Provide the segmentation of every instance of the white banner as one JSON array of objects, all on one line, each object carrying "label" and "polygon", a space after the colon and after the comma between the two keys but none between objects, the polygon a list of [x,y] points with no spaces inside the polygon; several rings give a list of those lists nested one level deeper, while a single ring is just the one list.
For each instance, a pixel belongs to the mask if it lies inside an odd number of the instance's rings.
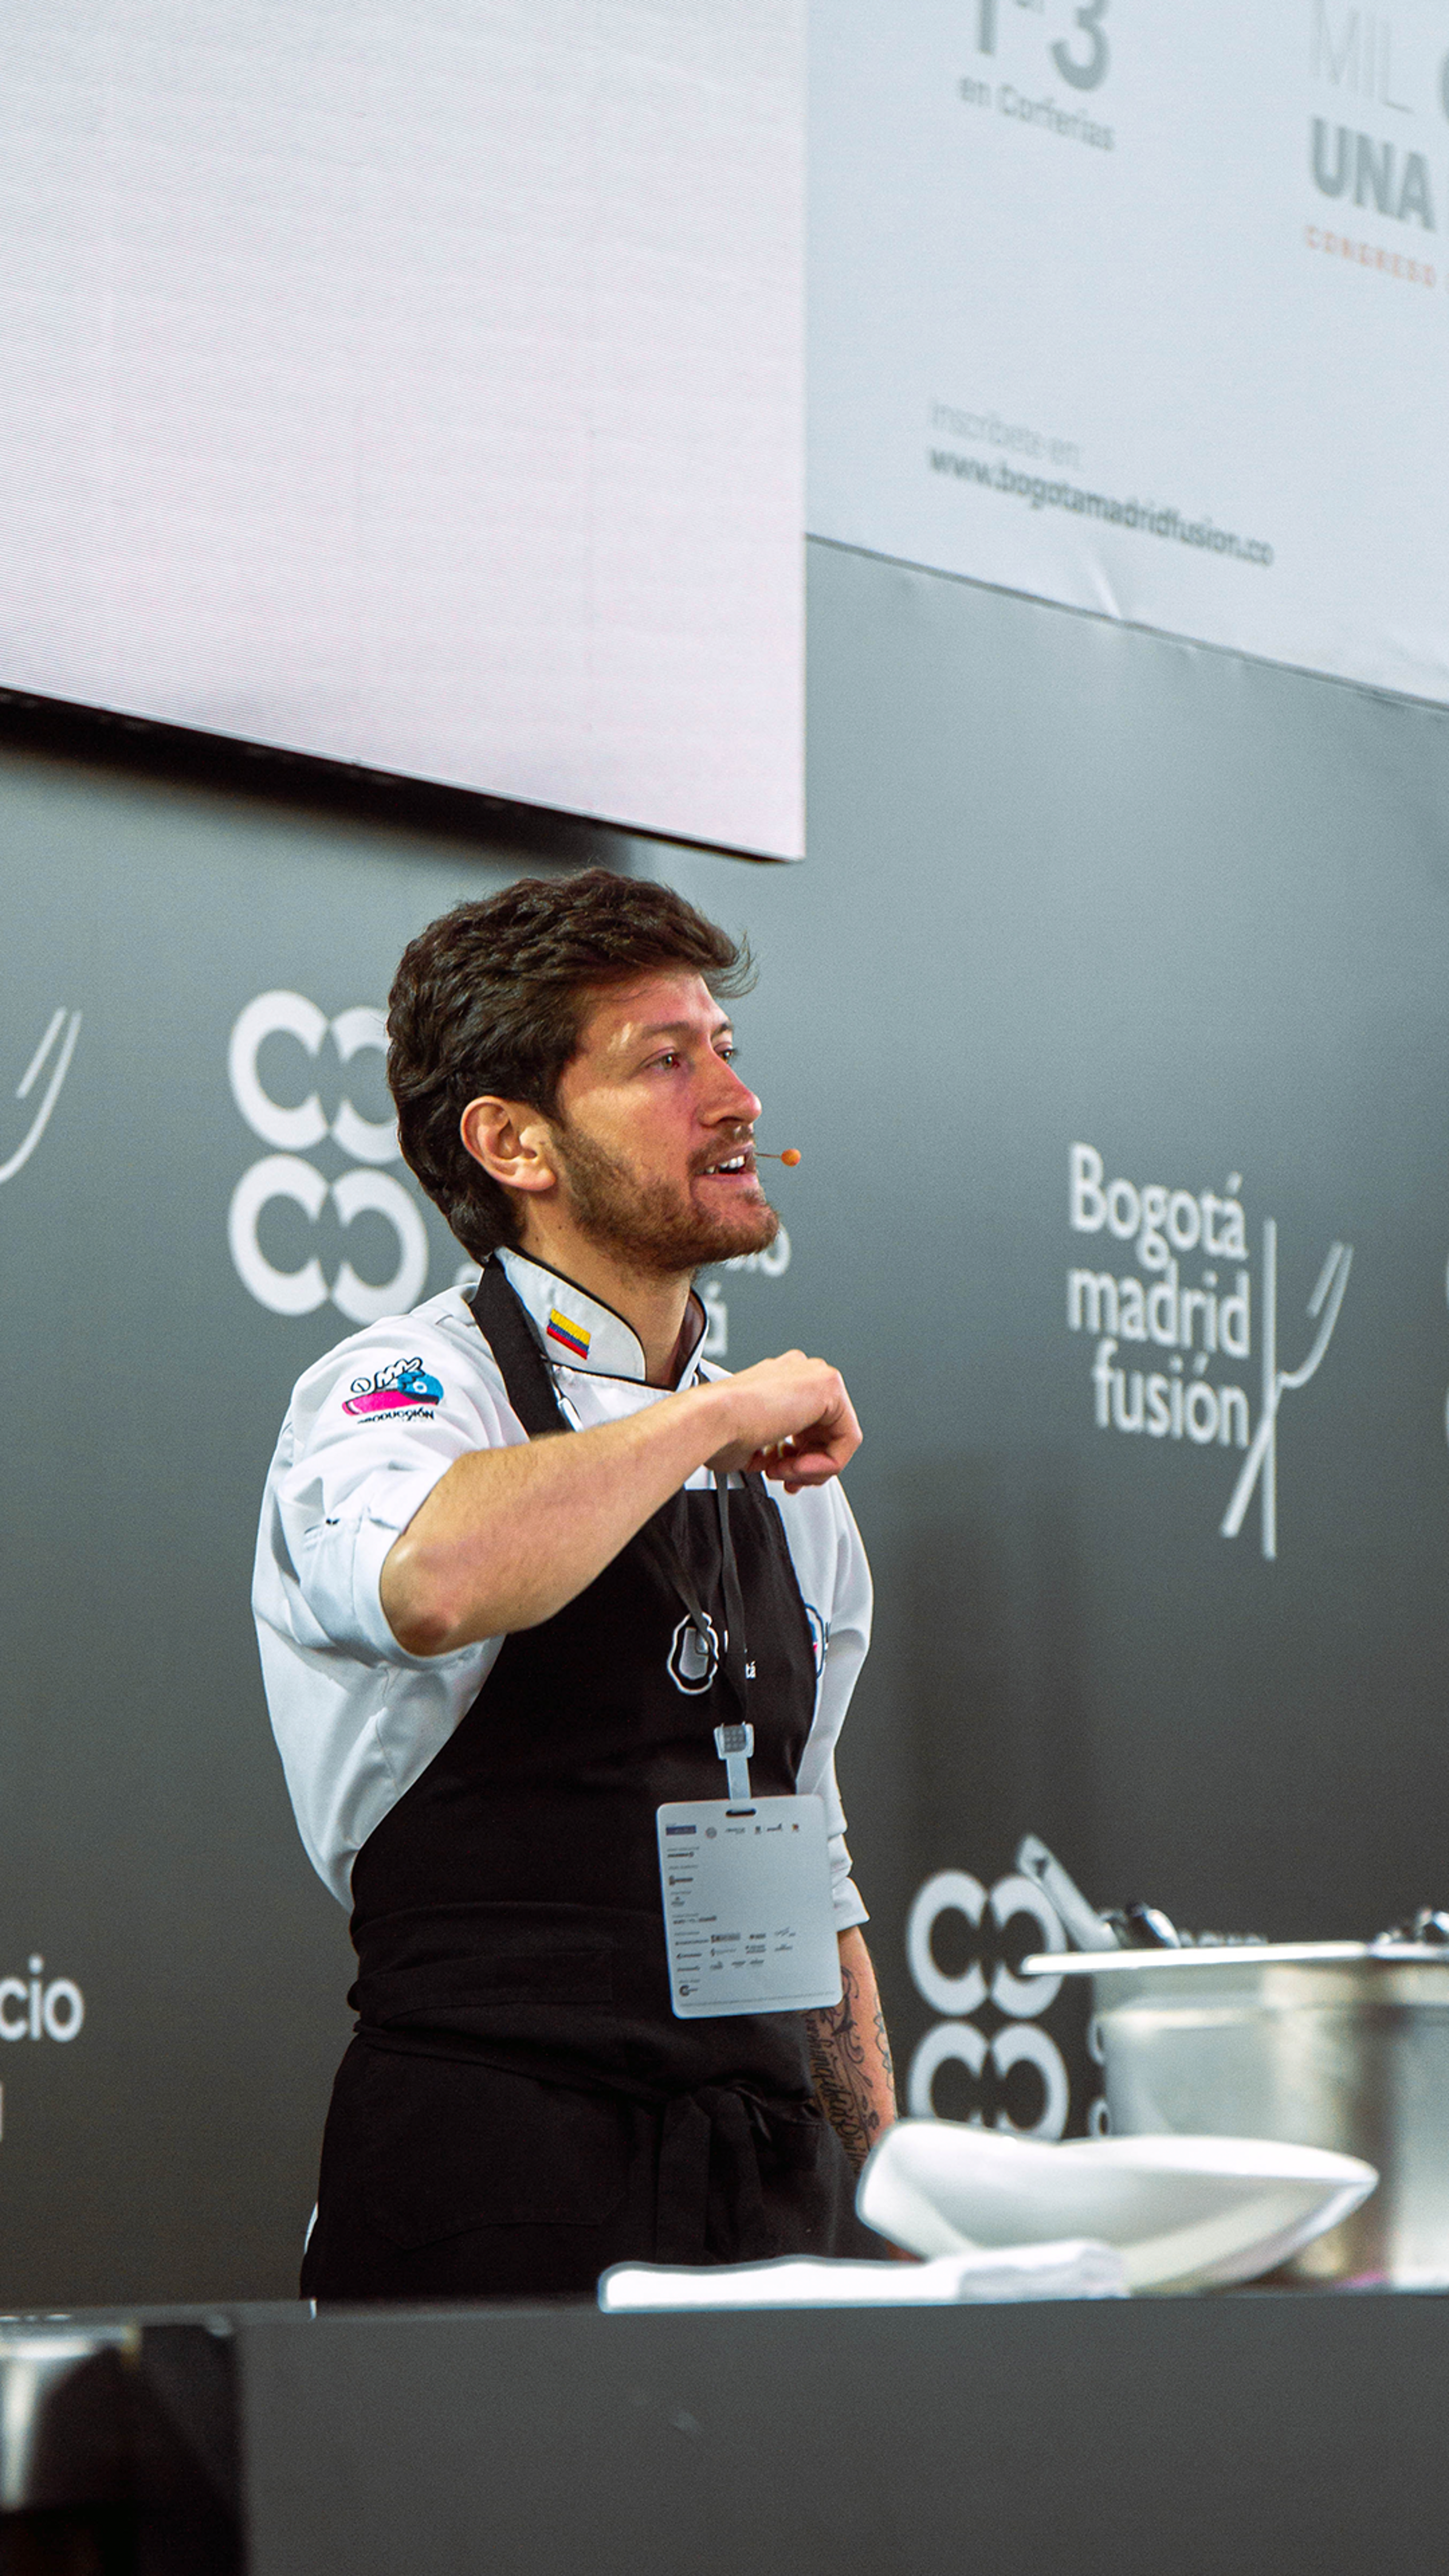
[{"label": "white banner", "polygon": [[1449,35],[1443,0],[1401,0],[1388,11],[1320,0],[826,0],[817,13],[814,90],[811,530],[822,536],[1208,642],[1434,699],[1449,698],[1449,486],[1438,441],[1449,384]]},{"label": "white banner", "polygon": [[787,857],[802,849],[804,0],[486,0],[53,0],[11,18],[1,105],[0,684],[501,794],[716,845]]}]

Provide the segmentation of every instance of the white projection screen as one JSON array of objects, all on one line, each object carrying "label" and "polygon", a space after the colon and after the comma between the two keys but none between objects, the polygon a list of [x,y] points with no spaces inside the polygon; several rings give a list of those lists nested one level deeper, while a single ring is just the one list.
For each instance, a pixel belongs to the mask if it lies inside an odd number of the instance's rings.
[{"label": "white projection screen", "polygon": [[1153,0],[823,0],[817,21],[812,93],[811,533],[1167,632],[1438,702],[1449,701],[1449,491],[1439,439],[1449,392],[1449,13],[1442,0]]},{"label": "white projection screen", "polygon": [[803,847],[803,0],[243,0],[51,0],[10,14],[0,115],[0,306],[7,352],[0,398],[0,685],[519,799],[728,849],[791,858]]}]

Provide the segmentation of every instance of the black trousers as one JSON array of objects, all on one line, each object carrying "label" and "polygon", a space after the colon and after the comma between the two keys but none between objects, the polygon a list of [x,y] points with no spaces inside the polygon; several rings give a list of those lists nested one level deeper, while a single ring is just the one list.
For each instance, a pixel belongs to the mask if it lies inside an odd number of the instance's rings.
[{"label": "black trousers", "polygon": [[787,2253],[884,2256],[887,2248],[854,2214],[854,2171],[815,2101],[766,2101],[745,2087],[711,2086],[662,2102],[556,2083],[462,2058],[359,2035],[338,2069],[324,2140],[317,2220],[302,2266],[302,2295],[322,2299],[439,2300],[593,2296],[600,2273],[622,2261],[723,2264]]}]

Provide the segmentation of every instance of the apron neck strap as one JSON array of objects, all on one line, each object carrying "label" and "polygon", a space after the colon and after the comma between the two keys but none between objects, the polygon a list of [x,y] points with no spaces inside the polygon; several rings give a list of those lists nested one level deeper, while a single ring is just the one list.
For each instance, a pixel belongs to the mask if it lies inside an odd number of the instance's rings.
[{"label": "apron neck strap", "polygon": [[479,1284],[468,1304],[474,1320],[498,1361],[512,1409],[531,1438],[571,1429],[559,1405],[550,1369],[534,1329],[501,1264],[491,1256],[483,1266]]}]

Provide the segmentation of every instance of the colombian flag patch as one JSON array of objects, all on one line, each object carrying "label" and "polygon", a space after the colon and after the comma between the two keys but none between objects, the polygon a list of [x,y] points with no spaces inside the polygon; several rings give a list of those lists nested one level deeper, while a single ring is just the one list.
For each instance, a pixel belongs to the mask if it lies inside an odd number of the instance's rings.
[{"label": "colombian flag patch", "polygon": [[573,1322],[558,1310],[550,1310],[546,1337],[552,1339],[581,1361],[587,1358],[591,1337],[588,1330]]}]

